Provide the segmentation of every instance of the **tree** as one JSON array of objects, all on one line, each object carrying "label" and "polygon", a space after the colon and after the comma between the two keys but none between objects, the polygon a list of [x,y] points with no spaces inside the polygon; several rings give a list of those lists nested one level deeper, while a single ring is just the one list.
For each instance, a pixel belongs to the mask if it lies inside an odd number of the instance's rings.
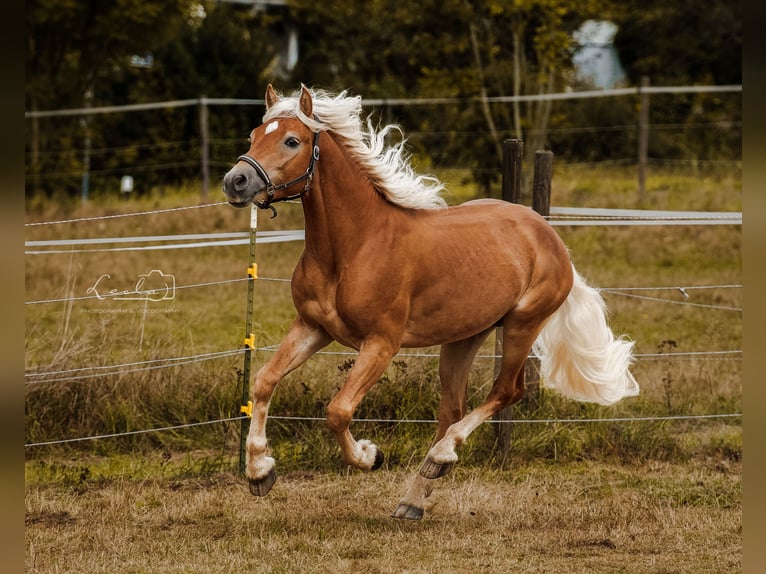
[{"label": "tree", "polygon": [[[287,5],[254,11],[251,6],[209,0],[33,0],[27,3],[26,109],[30,110],[81,107],[89,97],[93,105],[208,97],[260,98],[268,81],[287,91],[302,83],[334,91],[345,89],[368,98],[454,98],[455,105],[383,107],[381,121],[401,123],[419,160],[443,166],[469,165],[482,193],[490,195],[498,182],[502,140],[511,136],[524,139],[528,166],[535,151],[556,144],[574,157],[592,160],[613,146],[604,139],[586,148],[579,143],[589,136],[550,135],[549,126],[571,128],[573,116],[596,117],[594,125],[631,122],[616,115],[630,112],[631,103],[587,102],[561,105],[544,102],[491,103],[491,97],[545,94],[576,86],[572,67],[573,33],[588,18],[612,19],[620,26],[615,42],[631,81],[649,73],[653,84],[704,83],[737,83],[741,81],[741,7],[739,1],[715,0],[707,5],[684,0],[668,5],[657,0],[617,2],[610,0],[427,0],[416,1],[374,0],[290,0]],[[190,107],[179,111],[93,117],[90,121],[93,148],[131,148],[93,159],[92,168],[116,175],[125,158],[142,163],[146,185],[194,178],[193,160],[198,154],[197,110]],[[46,119],[44,130],[32,119],[27,137],[30,173],[75,173],[68,189],[77,190],[85,128],[79,117]],[[653,122],[738,121],[737,114],[713,97],[702,95],[671,100],[652,99]],[[234,157],[247,131],[256,123],[260,110],[250,107],[217,108],[210,116],[213,159]],[[653,136],[652,143],[663,157],[705,155],[702,139],[691,135],[686,142]],[[299,33],[300,56],[296,67],[288,74],[274,66],[280,42],[291,29]],[[130,56],[151,54],[155,60],[150,69],[130,67]],[[187,158],[182,166],[151,170],[151,162],[173,165],[180,155]],[[123,143],[131,133],[145,148]],[[189,142],[172,150],[164,143]],[[38,153],[40,149],[56,149],[58,155]]]},{"label": "tree", "polygon": [[[703,3],[685,0],[667,3],[659,0],[629,0],[615,11],[615,20],[619,27],[614,42],[631,83],[638,84],[642,76],[648,76],[653,85],[719,84],[740,84],[742,80],[742,4],[740,0],[713,0]],[[741,131],[730,126],[720,130],[706,129],[700,132],[699,125],[734,126],[741,122],[741,95],[691,94],[672,98],[652,97],[651,110],[651,123],[682,125],[682,129],[654,133],[650,141],[650,155],[666,158],[698,158],[735,159],[741,157]]]},{"label": "tree", "polygon": [[[367,96],[453,97],[465,99],[459,110],[444,105],[433,111],[398,110],[399,116],[410,130],[440,133],[419,142],[438,161],[441,157],[452,164],[465,161],[475,166],[474,176],[488,195],[499,171],[502,140],[509,136],[524,137],[529,155],[545,145],[547,127],[551,111],[550,101],[526,105],[488,104],[486,97],[546,93],[563,88],[571,77],[572,32],[605,5],[606,0],[575,1],[571,0],[427,0],[417,3],[403,3],[390,0],[357,1],[327,0],[319,10],[312,0],[297,0],[291,4],[293,20],[301,25],[301,60],[294,74],[295,81],[318,82],[338,89],[350,87]],[[475,133],[468,146],[464,137],[457,137],[457,131]]]},{"label": "tree", "polygon": [[742,4],[740,0],[711,0],[707,2],[697,2],[693,0],[678,0],[670,3],[659,0],[627,0],[614,15],[619,28],[614,41],[622,63],[632,83],[638,84],[641,76],[649,76],[654,84],[682,85],[689,83],[724,84],[741,84],[742,18]]},{"label": "tree", "polygon": [[26,55],[26,94],[28,107],[63,107],[82,104],[84,95],[100,77],[108,82],[114,66],[123,66],[131,56],[153,50],[172,39],[189,10],[192,0],[111,0],[107,2],[96,0],[30,0],[26,5],[27,46]]},{"label": "tree", "polygon": [[[25,93],[27,110],[79,107],[109,100],[115,70],[125,66],[132,55],[153,50],[172,38],[192,0],[111,0],[107,3],[96,0],[32,0],[26,3],[26,56]],[[50,123],[50,129],[40,130],[38,119],[33,119],[28,133],[29,169],[34,188],[39,185],[38,174],[45,169],[75,169],[81,160],[71,152],[60,155],[55,166],[42,160],[39,152],[40,146],[73,150],[75,139],[87,139],[87,120],[68,118]],[[99,99],[101,88],[107,97]]]},{"label": "tree", "polygon": [[[27,3],[26,101],[28,110],[78,108],[87,105],[113,105],[198,97],[203,95],[248,98],[260,96],[265,78],[262,74],[273,54],[268,27],[274,18],[232,5],[201,4],[192,0],[34,0]],[[79,172],[84,171],[84,142],[88,141],[95,153],[89,154],[90,170],[116,179],[127,164],[148,168],[161,164],[162,169],[142,169],[136,177],[138,189],[168,181],[178,181],[196,176],[194,157],[199,157],[197,109],[184,108],[170,111],[161,110],[139,114],[115,114],[84,117],[45,118],[43,130],[38,119],[31,119],[27,133],[29,188],[32,192],[57,190],[75,194],[80,188]],[[241,134],[240,145],[254,118],[239,108],[211,116],[211,130]],[[136,68],[129,63],[133,55],[151,56],[153,63],[149,68]],[[50,174],[69,174],[73,177],[38,178]],[[56,150],[55,154],[40,154],[39,149]],[[96,153],[96,150],[117,149],[112,153]]]}]

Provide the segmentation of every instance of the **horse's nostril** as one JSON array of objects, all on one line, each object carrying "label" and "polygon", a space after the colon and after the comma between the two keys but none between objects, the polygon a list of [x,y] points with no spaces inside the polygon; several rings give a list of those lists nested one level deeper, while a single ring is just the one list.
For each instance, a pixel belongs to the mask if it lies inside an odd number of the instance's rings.
[{"label": "horse's nostril", "polygon": [[248,181],[246,176],[243,174],[238,174],[234,179],[233,183],[236,190],[240,191],[244,190],[247,186]]}]

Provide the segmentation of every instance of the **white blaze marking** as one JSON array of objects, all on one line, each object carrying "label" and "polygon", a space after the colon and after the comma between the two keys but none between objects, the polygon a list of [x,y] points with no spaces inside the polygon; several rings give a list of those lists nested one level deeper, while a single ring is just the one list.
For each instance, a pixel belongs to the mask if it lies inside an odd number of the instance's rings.
[{"label": "white blaze marking", "polygon": [[273,121],[272,123],[268,124],[265,130],[265,134],[267,135],[276,130],[277,129],[279,124],[278,121]]}]

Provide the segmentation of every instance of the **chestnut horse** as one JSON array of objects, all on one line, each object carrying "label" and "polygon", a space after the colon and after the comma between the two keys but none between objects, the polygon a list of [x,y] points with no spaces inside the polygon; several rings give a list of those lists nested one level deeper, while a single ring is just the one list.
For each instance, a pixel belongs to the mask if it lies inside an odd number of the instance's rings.
[{"label": "chestnut horse", "polygon": [[[246,473],[252,494],[264,497],[275,483],[274,459],[268,455],[265,430],[270,398],[278,381],[334,340],[359,352],[343,386],[327,407],[327,424],[339,442],[344,463],[363,469],[378,469],[385,457],[370,440],[356,440],[349,430],[354,410],[401,348],[441,345],[439,370],[441,394],[436,435],[424,462],[392,516],[400,519],[420,520],[434,480],[448,473],[458,458],[456,450],[480,424],[524,395],[523,365],[533,345],[540,356],[543,384],[577,400],[609,404],[638,393],[638,385],[629,371],[633,343],[614,336],[607,324],[603,298],[575,272],[563,243],[546,220],[527,207],[485,198],[449,208],[439,194],[443,186],[435,179],[414,174],[401,143],[388,147],[383,141],[396,125],[376,130],[371,121],[361,122],[361,98],[303,89],[289,97],[279,97],[269,84],[263,124],[250,132],[250,148],[223,178],[223,190],[231,205],[274,209],[273,203],[300,197],[305,217],[305,249],[293,273],[291,288],[297,316],[273,357],[255,374],[252,419],[246,443],[247,457]],[[484,403],[466,414],[466,391],[470,365],[486,337],[497,325],[502,325],[502,367]]]}]

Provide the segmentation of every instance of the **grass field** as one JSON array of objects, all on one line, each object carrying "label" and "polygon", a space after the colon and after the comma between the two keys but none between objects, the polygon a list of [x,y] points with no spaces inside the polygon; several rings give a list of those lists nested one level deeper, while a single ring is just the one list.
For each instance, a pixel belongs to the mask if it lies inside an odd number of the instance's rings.
[{"label": "grass field", "polygon": [[[403,525],[388,518],[403,490],[407,473],[418,467],[435,425],[354,422],[354,435],[376,441],[388,456],[381,472],[367,475],[340,469],[338,450],[322,422],[272,419],[268,430],[280,480],[267,500],[253,499],[236,473],[239,421],[26,449],[27,572],[230,572],[241,567],[260,572],[429,572],[433,571],[626,572],[732,572],[741,563],[741,419],[514,424],[508,451],[499,451],[495,427],[484,424],[461,450],[459,467],[438,486],[435,506],[420,525]],[[610,408],[571,402],[543,392],[535,409],[515,409],[516,420],[598,419],[739,413],[742,407],[741,356],[677,356],[672,353],[741,350],[741,312],[678,304],[742,307],[741,289],[720,288],[700,290],[640,292],[674,304],[606,294],[613,329],[634,339],[641,358],[633,368],[642,394]],[[246,285],[239,282],[177,290],[173,301],[152,302],[84,300],[26,305],[26,373],[75,369],[241,349],[244,334]],[[71,380],[85,371],[47,376],[60,381],[26,383],[26,443],[34,443],[226,419],[239,415],[243,358],[238,354],[161,369],[121,369],[119,374]],[[741,230],[738,226],[558,228],[579,271],[597,287],[732,285],[741,283]],[[26,301],[83,296],[105,273],[110,288],[127,289],[153,268],[174,276],[177,287],[245,277],[247,246],[195,249],[26,255]],[[245,231],[250,211],[215,207],[136,217],[27,228],[27,240]],[[358,410],[357,418],[433,420],[439,397],[434,358],[401,357],[395,360]],[[694,210],[741,210],[740,172],[682,173],[657,169],[649,179],[646,208]],[[634,173],[629,169],[568,166],[554,169],[553,205],[636,208]],[[272,415],[317,417],[342,382],[352,356],[319,356],[280,383],[272,403]],[[28,202],[28,222],[160,209],[196,203],[195,189],[156,193],[128,202],[97,198],[84,208],[42,199]],[[255,284],[255,331],[258,346],[277,345],[293,316],[288,284],[263,280]],[[259,277],[288,279],[303,246],[297,243],[258,245]],[[491,383],[492,360],[479,359],[470,375],[471,406],[482,399]],[[259,218],[259,230],[302,228],[300,206],[285,205],[276,219]],[[444,173],[454,204],[472,197],[460,174]],[[256,366],[269,356],[264,350],[255,355]],[[492,354],[491,339],[481,353]]]},{"label": "grass field", "polygon": [[344,475],[306,472],[285,476],[266,499],[253,499],[242,480],[227,472],[198,479],[84,482],[77,485],[29,486],[26,495],[26,572],[225,573],[238,571],[280,573],[520,572],[541,573],[727,573],[741,571],[741,484],[737,467],[723,471],[710,465],[688,466],[658,463],[630,466],[595,463],[533,464],[506,473],[488,469],[459,470],[442,480],[427,519],[417,524],[389,519],[407,476],[399,471]]}]

